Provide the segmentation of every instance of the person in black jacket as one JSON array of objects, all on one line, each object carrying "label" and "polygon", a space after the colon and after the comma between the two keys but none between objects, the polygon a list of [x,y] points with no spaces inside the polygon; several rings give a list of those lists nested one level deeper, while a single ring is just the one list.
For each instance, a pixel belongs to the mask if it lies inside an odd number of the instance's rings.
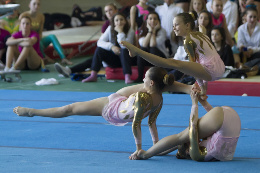
[{"label": "person in black jacket", "polygon": [[234,67],[234,58],[232,50],[230,46],[231,45],[226,44],[226,38],[224,29],[221,27],[214,27],[211,31],[211,40],[213,43],[218,53],[223,61],[225,65],[226,66],[230,66]]}]

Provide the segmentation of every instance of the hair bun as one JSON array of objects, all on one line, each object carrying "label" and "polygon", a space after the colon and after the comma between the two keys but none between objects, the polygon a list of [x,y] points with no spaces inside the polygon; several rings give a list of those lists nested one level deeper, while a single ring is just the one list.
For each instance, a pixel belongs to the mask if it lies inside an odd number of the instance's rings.
[{"label": "hair bun", "polygon": [[195,22],[196,18],[193,12],[189,12],[189,13]]},{"label": "hair bun", "polygon": [[163,83],[166,85],[168,85],[168,82],[169,76],[170,75],[166,74],[163,79]]}]

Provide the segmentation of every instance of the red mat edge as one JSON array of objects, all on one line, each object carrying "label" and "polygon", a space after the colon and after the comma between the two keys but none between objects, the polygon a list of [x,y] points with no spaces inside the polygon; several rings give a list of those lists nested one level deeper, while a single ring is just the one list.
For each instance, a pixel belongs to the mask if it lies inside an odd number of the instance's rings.
[{"label": "red mat edge", "polygon": [[208,82],[208,89],[207,94],[210,95],[235,95],[240,96],[244,94],[247,94],[247,96],[260,96],[260,82],[249,82],[231,81],[216,81],[212,82]]}]

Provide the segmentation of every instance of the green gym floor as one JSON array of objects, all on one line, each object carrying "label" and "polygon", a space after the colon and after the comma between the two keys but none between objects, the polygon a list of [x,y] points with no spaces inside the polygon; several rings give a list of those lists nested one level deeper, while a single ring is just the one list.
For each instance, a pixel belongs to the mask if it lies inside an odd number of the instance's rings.
[{"label": "green gym floor", "polygon": [[[115,82],[109,82],[104,78],[98,78],[98,82],[88,83],[83,83],[80,81],[73,81],[69,78],[60,77],[59,75],[54,68],[54,64],[49,64],[45,67],[51,71],[47,73],[45,73],[40,71],[23,71],[21,72],[22,80],[21,82],[16,81],[10,82],[12,83],[4,82],[2,79],[0,82],[0,88],[2,89],[13,90],[33,90],[54,91],[69,91],[90,92],[114,92],[125,86],[127,86],[124,82],[124,80],[115,80]],[[34,83],[42,79],[43,78],[54,78],[60,83],[56,85],[50,85],[38,86]],[[91,58],[89,57],[80,57],[78,58],[71,59],[72,63],[73,61],[73,65],[80,62],[85,60],[87,58]],[[56,60],[54,61],[60,62],[60,60]]]}]

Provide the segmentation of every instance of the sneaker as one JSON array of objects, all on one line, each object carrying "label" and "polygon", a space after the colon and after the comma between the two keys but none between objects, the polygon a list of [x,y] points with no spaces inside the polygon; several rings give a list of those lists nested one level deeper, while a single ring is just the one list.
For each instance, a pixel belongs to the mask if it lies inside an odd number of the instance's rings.
[{"label": "sneaker", "polygon": [[12,67],[7,71],[10,72],[20,72],[20,70],[17,70],[13,67]]},{"label": "sneaker", "polygon": [[5,66],[0,60],[0,70],[4,70]]},{"label": "sneaker", "polygon": [[6,66],[5,66],[4,70],[5,72],[9,71],[10,68]]},{"label": "sneaker", "polygon": [[68,78],[70,76],[71,72],[70,68],[66,66],[67,67],[64,67],[58,63],[55,63],[54,66],[57,72],[63,75],[63,76]]}]

